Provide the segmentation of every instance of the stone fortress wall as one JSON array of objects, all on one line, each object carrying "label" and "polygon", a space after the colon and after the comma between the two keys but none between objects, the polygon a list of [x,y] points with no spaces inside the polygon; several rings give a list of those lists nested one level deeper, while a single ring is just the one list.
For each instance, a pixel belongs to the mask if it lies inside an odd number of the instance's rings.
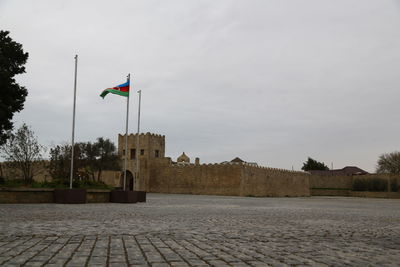
[{"label": "stone fortress wall", "polygon": [[147,189],[149,192],[170,193],[195,194],[224,195],[240,196],[241,174],[241,166],[237,165],[209,164],[202,164],[200,165],[172,165],[166,166],[152,170],[150,175]]},{"label": "stone fortress wall", "polygon": [[[140,174],[138,179],[136,173],[136,156],[132,154],[136,152],[136,134],[132,134],[128,135],[128,159],[127,170],[132,173],[134,186],[135,190],[143,190],[148,192],[223,195],[242,196],[310,196],[309,176],[310,177],[308,173],[263,167],[245,163],[232,163],[200,164],[198,158],[195,164],[188,162],[174,162],[169,158],[165,156],[165,136],[149,133],[139,135],[140,141],[139,150]],[[124,161],[125,135],[119,135],[118,140],[119,153]],[[189,158],[183,154],[184,160]]]},{"label": "stone fortress wall", "polygon": [[[41,161],[39,162],[33,163],[33,166],[35,170],[33,174],[33,180],[38,182],[51,181],[53,179],[50,174],[47,167],[48,163],[48,161]],[[0,162],[0,177],[11,179],[15,179],[17,177],[23,177],[23,173],[20,169],[13,166],[6,162]]]},{"label": "stone fortress wall", "polygon": [[248,166],[244,163],[242,170],[241,195],[246,196],[263,196],[274,197],[297,196],[310,196],[310,191],[309,180],[311,175],[307,173],[295,171],[271,168],[266,167]]},{"label": "stone fortress wall", "polygon": [[237,163],[233,164],[172,165],[162,168],[155,169],[150,176],[148,192],[176,193],[197,194],[224,195],[243,196],[272,196],[276,197],[283,196],[309,196],[309,174],[270,168],[253,166],[242,163]]},{"label": "stone fortress wall", "polygon": [[[196,157],[195,163],[190,163],[190,158],[183,154],[179,159],[184,162],[173,162],[170,157],[165,157],[165,136],[148,133],[139,135],[140,141],[139,157],[140,161],[140,174],[138,179],[136,171],[136,134],[128,134],[128,154],[127,167],[129,175],[127,177],[127,189],[143,190],[148,192],[198,194],[245,196],[271,196],[275,197],[288,196],[307,196],[311,195],[326,196],[353,196],[352,188],[354,179],[372,179],[376,178],[395,180],[400,187],[400,176],[387,174],[370,174],[359,176],[335,176],[311,175],[305,172],[299,172],[258,166],[254,164],[229,162],[212,164],[201,164]],[[111,171],[103,171],[101,179],[108,185],[121,188],[123,185],[121,172]],[[10,168],[6,163],[0,163],[0,176],[10,179],[21,176],[20,171],[14,168]],[[35,181],[49,181],[53,180],[46,167],[46,162],[41,162],[40,172],[33,177]],[[118,152],[124,163],[125,135],[118,135]]]}]

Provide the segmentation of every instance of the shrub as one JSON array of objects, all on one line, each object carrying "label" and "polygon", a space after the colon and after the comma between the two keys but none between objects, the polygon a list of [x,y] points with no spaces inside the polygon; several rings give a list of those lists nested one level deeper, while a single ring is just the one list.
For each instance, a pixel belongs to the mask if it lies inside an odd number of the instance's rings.
[{"label": "shrub", "polygon": [[4,181],[2,185],[4,187],[22,187],[27,185],[27,183],[22,179],[11,179],[13,180],[4,179]]},{"label": "shrub", "polygon": [[[388,191],[388,183],[387,179],[379,178],[366,179],[364,178],[357,178],[353,180],[353,190],[356,191],[364,191],[379,192],[383,192]],[[395,186],[392,182],[391,184],[391,188],[397,187],[397,180]]]},{"label": "shrub", "polygon": [[353,182],[353,190],[356,191],[367,191],[368,189],[367,180],[363,179],[361,179],[357,178],[359,179],[354,179]]},{"label": "shrub", "polygon": [[32,183],[32,188],[68,188],[69,186],[69,184],[68,184],[62,180],[53,180],[53,181],[35,182]]},{"label": "shrub", "polygon": [[380,192],[387,191],[388,187],[388,184],[386,179],[374,178],[371,180],[369,191],[378,192]]}]

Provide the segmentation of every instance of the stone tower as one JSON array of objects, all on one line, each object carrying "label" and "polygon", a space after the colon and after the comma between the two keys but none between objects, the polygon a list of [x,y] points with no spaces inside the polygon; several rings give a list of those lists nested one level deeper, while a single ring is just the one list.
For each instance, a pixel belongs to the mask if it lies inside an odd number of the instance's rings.
[{"label": "stone tower", "polygon": [[[127,189],[140,190],[146,191],[148,183],[150,172],[152,168],[155,168],[165,162],[165,136],[151,133],[144,134],[143,133],[139,134],[139,148],[136,147],[137,143],[137,134],[128,134],[127,173]],[[120,156],[123,170],[125,155],[125,135],[118,134],[118,152]],[[137,151],[139,155],[139,175],[137,175]],[[121,185],[124,183],[121,177]]]}]

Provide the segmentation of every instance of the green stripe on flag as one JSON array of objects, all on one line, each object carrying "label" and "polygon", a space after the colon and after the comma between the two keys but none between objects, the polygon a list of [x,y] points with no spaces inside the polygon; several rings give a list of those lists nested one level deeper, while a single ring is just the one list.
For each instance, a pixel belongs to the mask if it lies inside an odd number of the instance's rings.
[{"label": "green stripe on flag", "polygon": [[103,98],[109,93],[115,94],[127,97],[129,96],[129,92],[123,92],[119,90],[111,89],[106,89],[99,95]]}]

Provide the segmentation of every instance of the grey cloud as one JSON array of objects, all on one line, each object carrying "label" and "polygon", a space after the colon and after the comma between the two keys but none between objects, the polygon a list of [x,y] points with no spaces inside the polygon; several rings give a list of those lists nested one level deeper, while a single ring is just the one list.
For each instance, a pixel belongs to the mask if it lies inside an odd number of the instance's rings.
[{"label": "grey cloud", "polygon": [[[314,1],[164,1],[34,1],[3,1],[0,5],[0,23],[30,54],[26,74],[20,76],[18,80],[29,88],[29,94],[25,110],[15,117],[16,124],[24,121],[33,126],[42,141],[47,144],[70,140],[73,75],[73,55],[79,54],[77,123],[77,140],[92,140],[102,135],[116,141],[117,134],[124,131],[125,98],[110,95],[103,100],[98,96],[102,89],[123,82],[129,71],[133,76],[133,90],[141,89],[143,94],[143,131],[165,134],[167,138],[167,154],[175,157],[185,150],[192,158],[199,155],[204,162],[219,162],[239,156],[247,160],[274,167],[299,169],[308,155],[329,164],[334,161],[335,167],[355,165],[373,172],[378,154],[398,149],[399,117],[398,99],[400,95],[397,70],[400,66],[399,4],[395,1]],[[133,93],[130,117],[130,132],[136,131],[137,97]]]}]

